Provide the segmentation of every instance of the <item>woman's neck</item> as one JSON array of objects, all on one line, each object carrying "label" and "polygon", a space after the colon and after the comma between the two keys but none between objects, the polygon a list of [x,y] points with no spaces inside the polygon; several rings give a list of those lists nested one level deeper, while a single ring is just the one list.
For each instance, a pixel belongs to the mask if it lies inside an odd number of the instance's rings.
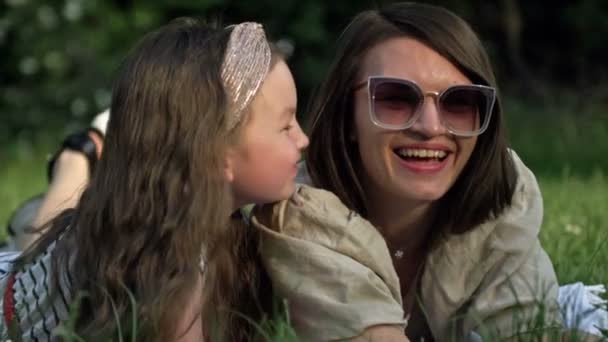
[{"label": "woman's neck", "polygon": [[369,219],[377,228],[381,232],[391,249],[396,248],[404,250],[416,251],[423,248],[428,236],[435,214],[435,207],[434,202],[422,201],[410,201],[388,195],[378,196],[371,195],[369,199],[368,205],[369,215]]}]

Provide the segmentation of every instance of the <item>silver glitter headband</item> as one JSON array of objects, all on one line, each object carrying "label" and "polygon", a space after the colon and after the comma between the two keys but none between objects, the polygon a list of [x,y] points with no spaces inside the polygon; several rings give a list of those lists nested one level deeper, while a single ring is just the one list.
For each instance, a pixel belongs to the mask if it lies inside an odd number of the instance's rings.
[{"label": "silver glitter headband", "polygon": [[222,78],[230,101],[227,121],[229,130],[233,129],[240,121],[245,111],[257,93],[270,68],[271,56],[271,50],[261,24],[252,22],[245,22],[240,24],[233,26],[229,39],[222,66]]}]

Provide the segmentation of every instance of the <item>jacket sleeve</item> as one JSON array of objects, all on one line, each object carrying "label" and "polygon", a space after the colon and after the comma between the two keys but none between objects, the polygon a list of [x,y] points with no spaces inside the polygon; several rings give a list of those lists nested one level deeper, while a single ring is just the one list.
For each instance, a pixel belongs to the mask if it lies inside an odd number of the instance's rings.
[{"label": "jacket sleeve", "polygon": [[398,278],[393,268],[391,259],[384,240],[372,225],[344,206],[336,196],[326,191],[302,186],[290,200],[257,208],[253,211],[252,223],[261,234],[261,254],[264,265],[272,281],[273,289],[278,295],[286,300],[291,316],[291,323],[302,341],[325,341],[352,338],[358,336],[367,328],[380,324],[405,326]]}]

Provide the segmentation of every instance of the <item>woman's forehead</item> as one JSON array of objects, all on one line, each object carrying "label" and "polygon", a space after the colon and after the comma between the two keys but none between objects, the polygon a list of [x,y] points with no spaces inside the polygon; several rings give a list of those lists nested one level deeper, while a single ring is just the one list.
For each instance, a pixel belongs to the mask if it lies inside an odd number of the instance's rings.
[{"label": "woman's forehead", "polygon": [[362,65],[359,71],[360,78],[365,78],[371,76],[383,76],[400,78],[413,80],[419,82],[429,82],[431,87],[438,86],[443,86],[454,84],[470,83],[470,80],[451,62],[429,46],[415,39],[407,37],[400,37],[387,40],[376,45],[369,50],[364,57]]}]

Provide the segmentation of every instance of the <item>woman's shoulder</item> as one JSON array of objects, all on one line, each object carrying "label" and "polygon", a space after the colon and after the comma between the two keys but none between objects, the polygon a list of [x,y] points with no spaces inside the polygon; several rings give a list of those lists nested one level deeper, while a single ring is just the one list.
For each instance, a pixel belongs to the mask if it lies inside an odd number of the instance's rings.
[{"label": "woman's shoulder", "polygon": [[461,246],[467,250],[476,249],[502,250],[519,249],[529,246],[535,242],[541,227],[543,214],[543,202],[541,193],[538,183],[534,174],[524,163],[514,150],[510,150],[514,168],[517,174],[517,181],[510,205],[499,214],[476,227],[463,234],[447,236],[442,240],[444,244],[451,245],[451,249]]},{"label": "woman's shoulder", "polygon": [[537,180],[534,174],[525,164],[515,151],[510,150],[510,152],[517,175],[517,181],[510,205],[501,213],[495,217],[489,220],[484,224],[490,227],[493,236],[502,240],[511,241],[515,244],[521,244],[528,245],[532,242],[525,243],[519,239],[526,237],[529,239],[538,236],[541,227],[543,215],[543,201],[541,191]]},{"label": "woman's shoulder", "polygon": [[[538,235],[542,224],[543,209],[541,193],[533,173],[528,169],[516,153],[511,151],[514,164],[518,174],[516,189],[513,196],[511,205],[504,210],[501,214],[462,234],[454,234],[443,236],[439,239],[427,260],[428,265],[447,282],[450,277],[457,279],[467,279],[461,290],[467,292],[469,287],[477,286],[478,282],[492,269],[500,269],[500,273],[509,274],[516,271],[521,264],[526,263],[527,259],[537,254],[534,251],[540,248]],[[458,267],[454,268],[455,263]]]},{"label": "woman's shoulder", "polygon": [[542,219],[542,196],[538,182],[534,174],[524,163],[514,150],[510,150],[511,157],[516,171],[517,177],[516,187],[512,199],[511,204],[503,214],[502,216],[510,216],[523,213],[527,213],[532,216]]},{"label": "woman's shoulder", "polygon": [[[523,300],[542,300],[543,289],[533,287],[545,283],[554,287],[556,281],[552,266],[540,243],[538,235],[541,227],[543,212],[542,198],[536,178],[514,151],[510,151],[518,177],[511,204],[500,214],[466,233],[442,237],[428,257],[425,272],[422,278],[423,300],[429,309],[431,315],[440,321],[446,320],[465,305],[472,305],[485,314],[489,315],[506,309],[506,303],[512,304],[517,302],[517,297]],[[496,301],[488,298],[500,292],[501,301]],[[435,330],[442,331],[443,324],[435,325]],[[549,295],[545,300],[552,300]]]}]

